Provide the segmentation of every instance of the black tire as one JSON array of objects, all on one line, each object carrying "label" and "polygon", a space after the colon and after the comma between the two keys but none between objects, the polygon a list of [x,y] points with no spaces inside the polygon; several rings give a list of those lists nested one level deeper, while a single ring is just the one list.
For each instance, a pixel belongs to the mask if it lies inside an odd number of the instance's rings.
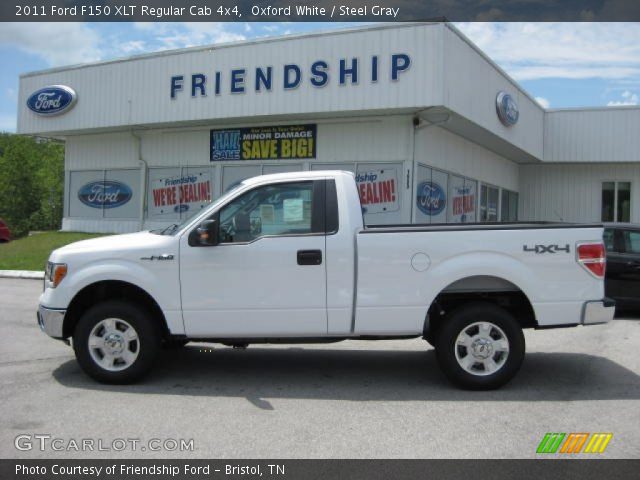
[{"label": "black tire", "polygon": [[[442,371],[453,384],[464,389],[477,390],[487,390],[499,388],[511,380],[521,367],[525,352],[525,340],[522,329],[518,323],[510,313],[492,303],[474,303],[460,307],[449,314],[444,320],[436,333],[436,354]],[[461,364],[466,357],[472,353],[466,346],[457,344],[458,337],[463,331],[470,332],[479,331],[478,322],[491,324],[495,327],[485,331],[490,332],[489,336],[502,340],[502,333],[508,341],[508,352],[499,351],[498,342],[491,343],[490,350],[482,350],[488,347],[475,344],[482,351],[476,351],[480,355],[488,355],[490,359],[495,361],[492,365],[500,365],[493,373],[484,366],[484,359],[477,358],[473,355],[469,357],[472,373],[464,368]],[[462,358],[460,362],[456,356],[456,352]]]},{"label": "black tire", "polygon": [[[92,307],[83,314],[75,329],[73,337],[73,346],[77,360],[83,370],[94,379],[102,383],[117,384],[127,384],[137,381],[150,370],[156,358],[161,345],[161,335],[160,330],[148,313],[140,307],[134,304],[118,300],[109,300]],[[138,339],[132,342],[138,355],[133,362],[125,368],[117,371],[108,370],[94,360],[89,344],[89,338],[94,327],[104,320],[110,318],[122,320],[129,324],[135,331]]]},{"label": "black tire", "polygon": [[436,348],[434,336],[433,332],[429,332],[429,333],[424,335],[423,338],[430,346]]}]

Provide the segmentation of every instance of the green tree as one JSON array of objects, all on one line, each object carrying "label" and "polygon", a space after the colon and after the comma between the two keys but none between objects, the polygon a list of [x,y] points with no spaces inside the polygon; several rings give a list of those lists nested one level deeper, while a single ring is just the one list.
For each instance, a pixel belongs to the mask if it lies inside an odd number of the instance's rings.
[{"label": "green tree", "polygon": [[64,149],[63,145],[51,142],[46,142],[38,145],[39,161],[39,166],[36,171],[36,176],[38,188],[39,204],[39,208],[31,217],[30,228],[33,230],[55,230],[60,229],[63,212],[64,184]]},{"label": "green tree", "polygon": [[60,144],[22,136],[3,134],[0,137],[0,215],[9,225],[14,237],[26,235],[29,230],[44,229],[59,229],[61,224],[64,181],[64,147]]}]

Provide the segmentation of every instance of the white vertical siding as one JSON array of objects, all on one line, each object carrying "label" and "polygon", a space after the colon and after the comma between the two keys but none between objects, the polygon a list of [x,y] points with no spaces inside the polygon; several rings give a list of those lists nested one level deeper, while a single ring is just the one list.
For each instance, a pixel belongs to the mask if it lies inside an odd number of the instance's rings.
[{"label": "white vertical siding", "polygon": [[127,168],[138,167],[138,157],[136,139],[129,133],[113,133],[109,134],[98,134],[67,137],[65,143],[66,170],[87,170],[111,168]]},{"label": "white vertical siding", "polygon": [[396,161],[411,160],[412,154],[411,142],[412,118],[408,116],[400,116],[396,117],[381,117],[371,122],[355,122],[351,123],[339,122],[328,124],[319,124],[318,129],[318,139],[317,150],[318,160],[330,162],[339,161]]},{"label": "white vertical siding", "polygon": [[545,114],[544,160],[550,162],[638,162],[640,158],[640,107],[617,107],[602,109],[567,110],[550,111]]},{"label": "white vertical siding", "polygon": [[136,220],[120,220],[98,219],[74,218],[64,217],[62,223],[62,231],[76,231],[83,232],[106,233],[113,233],[118,234],[135,232],[140,230],[140,223]]},{"label": "white vertical siding", "polygon": [[[66,189],[69,193],[69,170],[142,168],[138,161],[138,143],[129,130],[136,129],[142,140],[142,156],[150,167],[211,166],[215,197],[222,191],[224,166],[253,166],[265,164],[308,169],[320,163],[339,165],[373,162],[397,164],[409,172],[412,161],[519,192],[519,218],[525,220],[600,221],[602,181],[632,181],[632,221],[640,223],[640,107],[544,111],[529,95],[447,24],[411,24],[250,42],[242,44],[193,49],[27,75],[20,80],[18,132],[66,135]],[[311,161],[236,162],[209,162],[209,129],[288,123],[318,123],[316,158]],[[430,106],[442,106],[473,124],[479,135],[472,137],[490,147],[499,138],[544,163],[523,166],[453,132],[435,126],[421,129],[413,135],[412,115]],[[69,85],[78,90],[78,104],[66,114],[49,118],[39,117],[25,107],[27,95],[41,87],[58,83]],[[138,220],[125,222],[64,218],[64,228],[94,231],[129,231],[138,228]],[[514,96],[520,108],[520,121],[513,127],[503,127],[495,112],[495,96],[501,89]],[[359,84],[338,85],[338,67],[342,59],[359,58]],[[318,89],[309,83],[310,65],[319,59],[329,63],[329,85]],[[303,78],[298,89],[283,90],[283,65],[293,63],[301,66]],[[390,78],[391,54],[408,53],[413,64],[395,83]],[[273,66],[273,91],[254,92],[255,68]],[[190,98],[190,74],[203,72],[208,78],[208,97]],[[230,94],[230,70],[246,67],[246,93]],[[184,74],[184,88],[175,100],[170,100],[170,76]],[[380,69],[377,83],[370,80],[370,56],[378,55]],[[213,83],[215,71],[222,72],[222,93],[215,96]],[[496,150],[509,157],[509,150]]]},{"label": "white vertical siding", "polygon": [[[332,116],[378,115],[381,111],[398,112],[418,111],[433,106],[443,106],[473,123],[480,129],[511,144],[535,158],[551,162],[637,162],[640,156],[640,107],[550,111],[546,112],[518,85],[449,25],[441,23],[372,26],[361,30],[322,33],[176,51],[89,65],[78,66],[24,75],[20,80],[18,133],[49,135],[74,135],[104,129],[123,132],[132,128],[200,125],[210,121],[221,126],[229,122],[266,121],[270,123],[299,118],[319,118]],[[78,92],[78,102],[72,110],[54,117],[40,117],[26,108],[26,99],[33,91],[50,84],[67,84]],[[514,96],[520,108],[520,120],[514,127],[504,127],[495,112],[495,95],[502,89]],[[359,59],[359,84],[338,85],[339,60]],[[319,89],[309,82],[311,65],[319,59],[329,63],[329,84]],[[283,68],[285,64],[298,64],[302,71],[302,82],[298,88],[285,91],[283,87]],[[273,87],[271,92],[254,90],[255,68],[273,66]],[[411,67],[400,74],[398,82],[390,79],[391,55],[406,52],[411,58]],[[230,94],[230,71],[236,68],[246,68],[246,93]],[[195,73],[207,74],[208,96],[190,97],[190,76]],[[184,75],[184,88],[173,101],[170,97],[170,78],[174,75]],[[130,154],[130,142],[124,133],[120,140],[114,140],[114,148],[122,147],[123,158]],[[379,67],[378,82],[371,82],[371,58],[378,55]],[[216,70],[222,72],[222,92],[215,95],[213,83]],[[175,151],[178,147],[165,140],[166,147]],[[191,140],[202,143],[202,137],[194,134]]]},{"label": "white vertical siding", "polygon": [[[523,91],[521,87],[506,76],[468,43],[464,41],[458,33],[444,28],[443,91],[444,105],[450,109],[537,158],[542,158],[544,110]],[[518,105],[520,113],[518,123],[510,127],[503,126],[496,113],[496,97],[499,91],[505,91],[513,96]]]},{"label": "white vertical siding", "polygon": [[[317,160],[329,162],[356,161],[402,161],[411,159],[411,116],[389,116],[355,120],[322,120],[318,125]],[[142,158],[152,167],[171,166],[218,165],[222,162],[209,162],[209,143],[210,127],[191,130],[177,129],[151,130],[137,133],[142,139]],[[139,168],[137,146],[137,142],[131,133],[106,133],[100,134],[71,136],[66,139],[66,170],[85,170],[111,168]],[[249,121],[241,127],[253,126]],[[240,165],[238,161],[229,164]],[[252,163],[248,161],[241,164]]]},{"label": "white vertical siding", "polygon": [[631,200],[631,222],[640,223],[640,166],[633,164],[611,163],[613,164],[594,164],[522,165],[520,172],[520,195],[519,202],[520,220],[531,220],[581,222],[601,222],[601,190],[603,181],[628,181],[632,183]]},{"label": "white vertical siding", "polygon": [[459,136],[438,127],[429,127],[416,131],[416,147],[415,160],[429,166],[441,169],[487,183],[516,191],[518,190],[519,169],[517,164]]},{"label": "white vertical siding", "polygon": [[[224,190],[222,172],[224,167],[250,167],[265,164],[286,169],[310,169],[311,162],[317,165],[322,163],[343,165],[368,162],[387,164],[409,165],[413,154],[411,138],[412,116],[405,115],[355,119],[350,121],[342,119],[322,119],[318,125],[316,158],[308,161],[243,161],[209,162],[209,142],[210,128],[188,129],[163,129],[140,131],[142,156],[149,167],[210,166],[213,180],[213,194],[215,198]],[[138,158],[137,141],[131,133],[104,133],[99,134],[71,136],[67,138],[66,153],[65,217],[63,223],[63,230],[74,230],[119,233],[138,230],[140,226],[139,220],[119,220],[76,218],[69,217],[68,197],[76,192],[70,192],[69,172],[79,170],[95,170],[129,168],[142,169]],[[146,221],[144,225],[148,228],[156,228],[167,223]],[[137,192],[140,188],[139,184],[130,185]],[[254,174],[259,174],[262,169],[258,168]],[[274,167],[264,167],[271,172]],[[248,123],[241,126],[252,126]]]},{"label": "white vertical siding", "polygon": [[[186,50],[150,56],[26,75],[20,81],[18,132],[24,134],[74,132],[98,128],[128,128],[133,125],[154,125],[180,122],[330,112],[357,112],[387,109],[408,109],[441,104],[442,81],[440,68],[442,53],[442,24],[425,24],[356,30],[289,38],[269,39],[239,44]],[[73,109],[63,115],[47,118],[36,115],[26,108],[27,97],[39,88],[54,84],[63,84],[75,88],[79,100]],[[339,85],[339,65],[342,58],[349,63],[352,58],[359,58],[359,84]],[[329,83],[320,89],[310,84],[311,66],[317,59],[329,63]],[[255,68],[273,66],[273,91],[255,92]],[[285,64],[297,64],[302,70],[302,81],[299,87],[289,90],[283,89],[283,68]],[[411,67],[400,74],[397,81],[391,81],[391,55],[400,53],[408,54],[411,59]],[[207,74],[207,96],[192,98],[190,94],[190,76],[195,73]],[[238,68],[246,68],[245,93],[230,94],[230,71]],[[170,78],[175,75],[184,75],[184,87],[174,100],[170,99]],[[371,58],[378,55],[379,67],[378,82],[371,82]],[[221,95],[215,95],[213,81],[216,70],[222,73]]]},{"label": "white vertical siding", "polygon": [[141,134],[142,142],[142,156],[150,167],[159,166],[177,166],[210,165],[209,148],[209,129],[193,131],[167,130],[146,132]]}]

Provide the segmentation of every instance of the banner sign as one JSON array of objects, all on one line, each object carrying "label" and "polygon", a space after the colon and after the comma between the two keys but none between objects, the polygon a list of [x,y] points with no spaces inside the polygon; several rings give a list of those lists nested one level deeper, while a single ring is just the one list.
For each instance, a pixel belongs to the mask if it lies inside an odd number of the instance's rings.
[{"label": "banner sign", "polygon": [[476,185],[475,182],[466,184],[463,186],[456,186],[452,187],[450,202],[452,206],[452,217],[451,221],[456,223],[473,222],[475,221],[476,198]]},{"label": "banner sign", "polygon": [[190,211],[195,208],[201,208],[211,201],[212,197],[209,173],[207,169],[195,172],[191,171],[180,176],[180,169],[176,169],[174,174],[168,174],[153,175],[153,170],[150,180],[150,190],[149,217],[180,214]]},{"label": "banner sign", "polygon": [[394,211],[399,210],[399,205],[397,191],[397,173],[396,169],[382,169],[356,174],[356,182],[360,198],[361,204],[363,208],[363,213],[372,214]]},{"label": "banner sign", "polygon": [[316,157],[316,142],[317,128],[316,124],[274,126],[231,129],[210,130],[210,161],[243,160],[274,160],[297,159],[311,159]]}]

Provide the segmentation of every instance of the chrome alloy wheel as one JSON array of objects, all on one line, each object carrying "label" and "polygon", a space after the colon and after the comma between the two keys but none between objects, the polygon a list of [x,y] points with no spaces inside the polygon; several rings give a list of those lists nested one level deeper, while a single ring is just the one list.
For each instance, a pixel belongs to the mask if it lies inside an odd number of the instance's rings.
[{"label": "chrome alloy wheel", "polygon": [[125,370],[133,364],[139,355],[140,349],[140,343],[137,332],[129,323],[124,320],[115,318],[107,318],[97,323],[92,329],[88,339],[88,345],[91,358],[102,368],[109,371],[118,371]]},{"label": "chrome alloy wheel", "polygon": [[493,374],[502,368],[505,364],[509,355],[509,341],[503,330],[495,324],[488,322],[477,322],[469,325],[462,330],[455,341],[455,356],[458,363],[465,371],[473,375],[482,376]]}]

